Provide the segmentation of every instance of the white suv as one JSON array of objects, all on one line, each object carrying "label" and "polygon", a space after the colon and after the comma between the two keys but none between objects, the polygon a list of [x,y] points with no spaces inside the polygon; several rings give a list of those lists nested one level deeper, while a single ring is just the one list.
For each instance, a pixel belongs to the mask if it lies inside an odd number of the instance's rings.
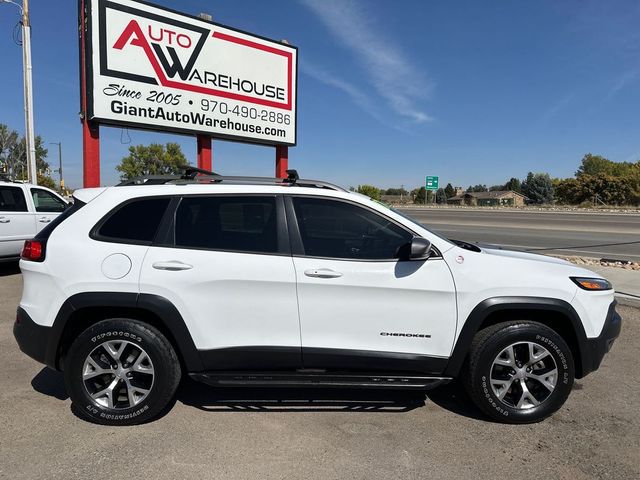
[{"label": "white suv", "polygon": [[25,240],[32,238],[49,223],[67,208],[67,202],[55,192],[47,188],[26,183],[13,181],[0,176],[0,262],[18,260]]},{"label": "white suv", "polygon": [[294,170],[288,180],[199,176],[194,168],[181,177],[150,177],[120,186],[75,191],[75,205],[25,245],[21,267],[24,277],[24,289],[13,332],[23,352],[55,369],[63,370],[68,392],[77,411],[90,421],[105,424],[136,424],[152,419],[168,406],[183,374],[215,386],[351,386],[381,388],[431,388],[461,376],[472,399],[490,417],[508,423],[538,422],[560,408],[571,391],[573,381],[597,369],[621,328],[610,283],[595,273],[554,258],[474,245],[442,238],[399,213],[365,197],[325,183],[298,179]]}]

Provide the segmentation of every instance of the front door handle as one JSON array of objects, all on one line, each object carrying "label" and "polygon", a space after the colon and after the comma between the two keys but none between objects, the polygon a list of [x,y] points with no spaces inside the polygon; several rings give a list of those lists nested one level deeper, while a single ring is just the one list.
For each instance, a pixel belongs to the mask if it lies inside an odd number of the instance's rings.
[{"label": "front door handle", "polygon": [[5,217],[0,217],[0,223],[10,223],[10,219]]},{"label": "front door handle", "polygon": [[50,223],[51,221],[51,219],[47,217],[41,217],[38,221],[41,223]]},{"label": "front door handle", "polygon": [[309,269],[304,272],[306,276],[310,277],[321,278],[338,278],[342,276],[342,273],[330,269],[324,268],[318,269]]},{"label": "front door handle", "polygon": [[153,269],[172,271],[177,271],[188,270],[194,267],[188,264],[177,261],[167,261],[163,262],[156,262],[152,264]]}]

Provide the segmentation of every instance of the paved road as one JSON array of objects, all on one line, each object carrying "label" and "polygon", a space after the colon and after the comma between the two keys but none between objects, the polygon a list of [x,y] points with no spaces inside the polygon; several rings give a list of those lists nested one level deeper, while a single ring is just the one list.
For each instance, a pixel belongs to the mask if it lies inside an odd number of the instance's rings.
[{"label": "paved road", "polygon": [[640,371],[637,367],[637,354],[640,343],[640,310],[622,306],[619,310],[626,320],[621,336],[599,371],[578,382],[564,409],[543,423],[523,426],[509,426],[491,423],[469,404],[455,387],[448,387],[428,394],[389,392],[249,389],[219,390],[186,381],[179,389],[177,402],[166,416],[153,423],[136,427],[101,427],[86,423],[74,416],[60,376],[20,353],[10,332],[21,289],[21,275],[0,265],[0,455],[0,479],[81,479],[101,477],[112,479],[148,478],[159,479],[415,479],[432,478],[479,479],[483,478],[640,479]]},{"label": "paved road", "polygon": [[[640,215],[620,214],[514,211],[456,209],[411,208],[403,211],[428,227],[448,237],[475,242],[496,244],[511,248],[528,249],[549,249],[540,252],[570,255],[580,255],[601,258],[613,258],[640,261],[640,243],[630,244],[628,242],[640,242]],[[613,243],[626,243],[626,245],[609,246],[592,246]]]}]

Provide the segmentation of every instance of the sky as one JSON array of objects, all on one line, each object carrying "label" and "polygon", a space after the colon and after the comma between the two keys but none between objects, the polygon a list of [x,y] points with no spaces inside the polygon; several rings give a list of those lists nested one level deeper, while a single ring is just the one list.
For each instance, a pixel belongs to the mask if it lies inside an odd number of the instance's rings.
[{"label": "sky", "polygon": [[[514,1],[350,0],[156,0],[158,4],[191,14],[210,13],[216,22],[278,40],[285,39],[299,48],[298,99],[298,143],[289,149],[289,166],[297,169],[302,177],[326,180],[348,187],[366,183],[384,187],[412,188],[424,184],[425,175],[439,175],[441,185],[502,184],[512,177],[524,178],[528,172],[547,172],[553,177],[572,177],[585,153],[601,154],[614,161],[640,161],[640,2],[633,0]],[[79,105],[77,3],[73,0],[31,0],[35,129],[45,142],[62,142],[66,185],[82,187],[82,144]],[[24,133],[21,48],[13,42],[13,30],[20,17],[16,6],[0,3],[0,122]],[[106,185],[119,181],[115,167],[133,144],[179,142],[188,159],[195,164],[196,142],[194,137],[101,127],[101,182]],[[274,176],[274,148],[215,140],[213,169],[221,174]],[[57,169],[57,146],[50,144],[48,161]]]}]

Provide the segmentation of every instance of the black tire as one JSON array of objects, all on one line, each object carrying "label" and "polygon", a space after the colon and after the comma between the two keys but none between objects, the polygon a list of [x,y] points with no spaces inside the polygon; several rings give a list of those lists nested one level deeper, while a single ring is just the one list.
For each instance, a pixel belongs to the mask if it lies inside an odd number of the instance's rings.
[{"label": "black tire", "polygon": [[[81,417],[91,422],[106,425],[133,425],[150,421],[160,414],[171,402],[181,377],[180,363],[171,344],[162,333],[152,326],[133,319],[115,318],[98,322],[87,329],[73,342],[66,356],[64,373],[65,383],[76,413]],[[107,373],[97,374],[85,384],[82,374],[88,371],[92,374],[99,371],[94,367],[85,365],[91,353],[93,364],[105,369],[108,363],[112,363]],[[97,400],[91,397],[89,390],[94,390],[94,396],[103,387],[111,385],[115,381],[114,395],[107,394]],[[120,362],[110,355],[106,348],[117,348],[124,359]],[[127,370],[118,368],[117,375],[112,368],[117,365],[131,367]],[[141,360],[140,366],[136,368],[137,359]],[[145,352],[148,359],[142,360]],[[109,408],[109,403],[113,403],[113,408]],[[129,389],[132,384],[135,388]]]},{"label": "black tire", "polygon": [[[486,414],[493,419],[503,423],[521,424],[539,422],[557,411],[565,402],[572,388],[575,376],[574,360],[571,351],[563,338],[554,331],[542,324],[531,321],[513,321],[495,325],[482,330],[476,334],[471,346],[463,380],[467,392],[475,404]],[[520,379],[519,375],[526,375],[525,370],[520,373],[514,369],[499,364],[494,366],[494,360],[511,345],[516,344],[514,357],[522,356],[525,348],[529,359],[528,344],[523,342],[529,342],[544,348],[548,354],[544,359],[536,363],[531,373],[552,371],[553,365],[550,360],[554,361],[557,372],[554,390],[549,393],[549,389],[543,383],[528,377]],[[501,388],[501,384],[491,380],[506,379],[510,386]],[[504,399],[500,399],[494,390],[494,385],[499,389],[498,393],[506,392]],[[520,382],[533,394],[534,400],[526,393]],[[510,353],[506,352],[506,356],[500,357],[503,361],[509,361]],[[515,401],[522,401],[526,402],[519,409]],[[543,350],[537,350],[542,355]],[[527,368],[524,363],[521,368]]]}]

